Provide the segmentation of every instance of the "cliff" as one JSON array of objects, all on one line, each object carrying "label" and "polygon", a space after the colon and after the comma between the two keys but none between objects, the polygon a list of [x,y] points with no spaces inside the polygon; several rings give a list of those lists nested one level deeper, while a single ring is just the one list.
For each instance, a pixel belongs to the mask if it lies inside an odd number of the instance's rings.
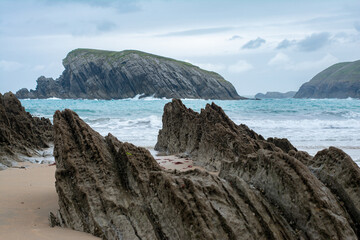
[{"label": "cliff", "polygon": [[52,125],[49,119],[34,117],[29,113],[25,111],[20,102],[11,92],[3,94],[5,95],[0,94],[0,169],[13,166],[13,161],[21,161],[20,155],[31,156],[36,154],[36,150],[49,147],[47,144],[53,140]]},{"label": "cliff", "polygon": [[216,73],[204,70],[189,63],[142,52],[133,50],[127,50],[119,52],[88,49],[77,49],[70,52],[63,61],[65,69],[61,76],[55,80],[51,78],[40,77],[37,81],[37,86],[35,90],[20,89],[15,95],[19,98],[48,98],[52,97],[76,99],[78,98],[89,99],[115,99],[132,98],[138,95],[142,95],[142,97],[151,96],[158,98],[189,98],[212,99],[241,99],[232,84]]},{"label": "cliff", "polygon": [[294,97],[297,98],[349,98],[347,97],[356,98],[360,98],[360,60],[352,62],[345,62],[336,64],[331,66],[318,74],[312,78],[309,82],[305,83],[301,86],[299,90]]},{"label": "cliff", "polygon": [[293,98],[296,93],[296,91],[289,91],[284,93],[278,92],[266,92],[266,94],[260,93],[256,94],[255,97],[255,98],[262,99],[286,98]]}]

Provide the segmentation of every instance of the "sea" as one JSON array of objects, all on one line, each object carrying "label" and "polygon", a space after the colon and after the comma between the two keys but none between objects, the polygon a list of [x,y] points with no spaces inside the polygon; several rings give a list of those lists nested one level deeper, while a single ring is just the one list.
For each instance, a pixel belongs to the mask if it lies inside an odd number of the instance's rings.
[{"label": "sea", "polygon": [[[213,102],[222,107],[226,114],[237,124],[245,124],[259,134],[266,138],[270,137],[287,138],[299,150],[307,151],[310,155],[315,155],[317,151],[333,146],[337,147],[349,154],[356,163],[360,166],[360,100],[348,98],[349,99],[275,99],[253,100],[204,100],[182,99],[183,103],[188,107],[198,112],[209,103]],[[72,109],[90,126],[104,136],[111,133],[121,141],[130,143],[147,148],[153,153],[157,138],[158,132],[162,127],[162,117],[164,105],[171,99],[142,98],[138,96],[132,99],[112,100],[76,100],[51,98],[47,99],[24,99],[20,101],[27,111],[38,117],[46,117],[52,120],[54,112],[57,110]]]}]

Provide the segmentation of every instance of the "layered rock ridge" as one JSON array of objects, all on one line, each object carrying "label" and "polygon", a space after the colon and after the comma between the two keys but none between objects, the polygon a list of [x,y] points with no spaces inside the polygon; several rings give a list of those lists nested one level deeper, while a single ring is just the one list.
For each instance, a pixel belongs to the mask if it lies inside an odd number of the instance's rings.
[{"label": "layered rock ridge", "polygon": [[240,180],[237,189],[233,188],[230,183],[208,173],[197,170],[186,172],[171,172],[163,171],[148,151],[128,143],[122,143],[110,134],[104,138],[88,126],[73,112],[69,110],[61,112],[56,112],[54,118],[55,135],[56,183],[56,189],[59,196],[59,211],[57,215],[59,225],[91,233],[104,239],[259,239],[296,239],[297,234],[278,213],[276,209],[269,209],[269,204],[261,198],[261,194],[257,191],[251,190],[250,186]]},{"label": "layered rock ridge", "polygon": [[237,125],[228,118],[220,107],[214,104],[209,104],[199,113],[185,107],[180,100],[174,100],[164,106],[163,127],[159,133],[156,149],[171,154],[185,154],[193,159],[194,163],[219,172],[219,176],[236,186],[237,181],[245,182],[260,192],[263,198],[278,210],[295,231],[299,231],[308,238],[322,239],[331,238],[345,239],[347,234],[360,236],[358,215],[360,200],[358,196],[360,187],[360,170],[350,157],[339,149],[333,147],[320,152],[313,158],[305,152],[299,151],[286,139],[270,138],[266,140],[262,137],[243,125]]},{"label": "layered rock ridge", "polygon": [[22,161],[21,155],[27,156],[29,157],[37,153],[37,150],[49,147],[49,143],[53,141],[52,129],[52,125],[49,119],[43,118],[33,117],[30,113],[26,112],[24,108],[14,94],[9,92],[4,94],[5,95],[0,94],[0,169],[3,169],[7,167],[11,167],[15,161]]},{"label": "layered rock ridge", "polygon": [[88,49],[77,49],[70,52],[63,61],[65,69],[61,76],[55,80],[51,78],[40,77],[37,81],[37,86],[35,90],[20,89],[16,94],[18,98],[52,98],[50,97],[77,99],[79,98],[88,99],[115,99],[132,98],[138,95],[143,97],[150,96],[158,98],[189,98],[212,99],[243,99],[237,93],[232,84],[216,73],[204,70],[189,63],[142,52],[133,50],[127,50],[119,52]]},{"label": "layered rock ridge", "polygon": [[243,125],[237,125],[228,118],[221,108],[214,104],[207,106],[200,114],[188,109],[178,100],[174,100],[164,107],[164,126],[159,135],[158,147],[169,152],[186,153],[194,158],[195,162],[210,168],[219,170],[219,176],[197,169],[185,172],[162,170],[147,150],[118,140],[110,134],[104,138],[93,130],[71,110],[57,111],[54,116],[56,175],[56,189],[59,196],[59,210],[55,218],[52,214],[53,223],[91,233],[104,239],[358,239],[359,187],[359,169],[345,153],[338,149],[332,148],[320,152],[314,157],[298,150],[285,139],[272,138],[267,140]]}]

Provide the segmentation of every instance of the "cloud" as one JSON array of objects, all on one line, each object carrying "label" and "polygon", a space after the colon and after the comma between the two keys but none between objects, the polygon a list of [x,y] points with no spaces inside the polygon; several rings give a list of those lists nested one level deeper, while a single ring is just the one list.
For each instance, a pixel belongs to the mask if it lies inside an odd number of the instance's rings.
[{"label": "cloud", "polygon": [[43,65],[37,65],[33,67],[32,70],[35,71],[43,71],[46,67]]},{"label": "cloud", "polygon": [[242,37],[238,35],[235,35],[233,36],[229,39],[230,41],[238,39],[242,39]]},{"label": "cloud", "polygon": [[286,54],[282,53],[279,53],[274,56],[274,57],[269,60],[268,65],[272,66],[277,65],[281,65],[288,64],[290,60],[288,56]]},{"label": "cloud", "polygon": [[360,32],[360,22],[355,22],[354,24],[354,28],[359,32]]},{"label": "cloud", "polygon": [[20,63],[13,61],[0,60],[0,70],[7,71],[15,71],[21,69],[23,65]]},{"label": "cloud", "polygon": [[287,55],[282,53],[279,53],[269,60],[268,65],[271,66],[275,67],[275,66],[281,69],[295,71],[303,71],[315,69],[323,69],[328,67],[338,62],[339,62],[338,58],[328,53],[323,57],[321,59],[315,60],[296,62],[292,61]]},{"label": "cloud", "polygon": [[329,53],[322,58],[318,60],[310,61],[306,61],[290,65],[287,68],[290,70],[295,70],[299,71],[302,70],[319,69],[323,69],[328,67],[340,61],[337,58]]},{"label": "cloud", "polygon": [[100,32],[107,32],[112,30],[116,28],[117,25],[115,23],[108,21],[104,21],[99,23],[98,23],[96,27],[96,29]]},{"label": "cloud", "polygon": [[243,60],[240,60],[234,64],[229,66],[228,69],[229,72],[235,73],[239,73],[247,71],[253,69],[253,66],[247,62]]},{"label": "cloud", "polygon": [[204,63],[196,63],[198,64],[193,64],[197,66],[198,66],[203,69],[210,71],[212,71],[217,72],[225,69],[226,68],[224,64],[220,64]]},{"label": "cloud", "polygon": [[75,4],[80,4],[98,7],[104,8],[104,7],[116,9],[118,13],[128,13],[140,11],[141,9],[140,5],[138,0],[123,0],[119,1],[113,0],[105,0],[107,1],[101,0],[44,0],[46,1],[42,1],[48,5],[52,5]]},{"label": "cloud", "polygon": [[281,42],[280,42],[276,48],[277,49],[285,49],[294,45],[296,42],[295,40],[291,40],[291,41],[287,39],[285,39]]},{"label": "cloud", "polygon": [[183,31],[172,32],[164,34],[159,35],[157,35],[161,37],[178,36],[190,36],[203,35],[216,33],[229,31],[230,30],[234,28],[230,27],[219,27],[217,28],[208,28],[194,29]]},{"label": "cloud", "polygon": [[299,50],[308,52],[311,51],[315,51],[321,48],[326,45],[330,42],[330,34],[326,32],[321,32],[323,33],[314,33],[311,35],[297,42],[297,47],[298,45]]},{"label": "cloud", "polygon": [[259,37],[257,39],[253,40],[251,40],[242,46],[242,49],[254,49],[259,48],[262,44],[266,42],[265,40]]}]

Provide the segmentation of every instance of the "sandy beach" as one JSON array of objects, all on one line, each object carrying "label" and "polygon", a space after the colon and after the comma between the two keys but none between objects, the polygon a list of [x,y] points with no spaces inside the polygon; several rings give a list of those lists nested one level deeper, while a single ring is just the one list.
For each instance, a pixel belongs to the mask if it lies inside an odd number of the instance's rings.
[{"label": "sandy beach", "polygon": [[0,239],[13,240],[36,240],[49,239],[55,240],[76,239],[81,240],[100,239],[88,234],[68,229],[56,227],[52,229],[48,224],[48,215],[50,211],[55,212],[58,208],[58,198],[55,189],[55,179],[54,175],[56,167],[43,164],[34,164],[26,162],[19,165],[25,166],[25,169],[12,168],[0,172]]},{"label": "sandy beach", "polygon": [[[10,168],[0,172],[0,239],[19,240],[58,240],[74,239],[81,240],[100,239],[89,234],[59,227],[51,228],[48,223],[48,216],[49,212],[56,212],[58,208],[58,197],[55,188],[55,173],[56,167],[45,164],[39,164],[28,162],[19,163],[18,167],[24,166],[26,168]],[[196,168],[203,169],[200,167],[193,166],[193,161],[188,158],[181,158],[174,156],[156,156],[155,159],[164,169],[172,170],[185,171]]]}]

